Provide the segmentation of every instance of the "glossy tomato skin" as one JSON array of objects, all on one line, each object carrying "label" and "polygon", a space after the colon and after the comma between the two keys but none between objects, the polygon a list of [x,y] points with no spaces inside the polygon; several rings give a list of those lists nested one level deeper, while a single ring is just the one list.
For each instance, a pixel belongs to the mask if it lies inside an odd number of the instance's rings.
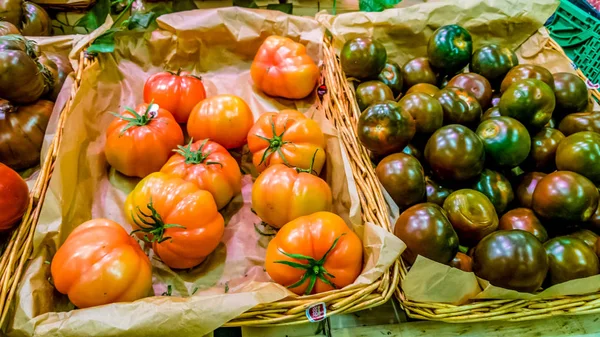
[{"label": "glossy tomato skin", "polygon": [[54,285],[59,292],[68,295],[70,301],[79,309],[113,303],[134,301],[148,296],[152,289],[152,269],[149,259],[144,253],[135,239],[130,236],[119,224],[107,219],[93,219],[78,226],[70,234],[54,256],[51,263],[51,272]]},{"label": "glossy tomato skin", "polygon": [[504,176],[498,172],[487,169],[484,169],[472,186],[473,189],[482,193],[490,200],[494,207],[497,214],[502,214],[512,202],[514,198],[514,193],[509,180]]},{"label": "glossy tomato skin", "polygon": [[192,110],[198,103],[206,98],[206,93],[204,85],[200,78],[187,72],[179,72],[175,73],[169,72],[159,72],[149,77],[144,84],[144,102],[148,104],[152,102],[170,112],[178,123],[186,123]]},{"label": "glossy tomato skin", "polygon": [[410,264],[414,263],[418,255],[420,255],[438,262],[446,264],[452,260],[458,251],[458,237],[446,215],[441,207],[432,203],[422,203],[413,206],[404,211],[397,220],[394,229],[394,234],[406,244],[407,248],[401,256]]},{"label": "glossy tomato skin", "polygon": [[23,1],[23,15],[21,24],[22,28],[21,29],[23,36],[50,36],[52,32],[52,26],[51,19],[47,12],[43,8],[36,4],[32,2],[27,1]]},{"label": "glossy tomato skin", "polygon": [[461,189],[450,194],[444,202],[443,208],[447,213],[449,219],[457,233],[460,240],[461,245],[470,247],[474,246],[487,235],[497,229],[499,220],[493,204],[490,201],[483,193],[470,189]]},{"label": "glossy tomato skin", "polygon": [[599,195],[598,191],[594,184],[588,179],[578,173],[567,171],[557,171],[547,175],[538,182],[532,197],[532,207],[535,212],[543,218],[549,219],[560,220],[564,223],[560,226],[570,224],[565,222],[581,222],[589,220],[595,212],[598,205]]},{"label": "glossy tomato skin", "polygon": [[467,91],[476,98],[480,105],[484,109],[490,105],[492,97],[492,87],[489,81],[484,77],[476,73],[465,73],[454,76],[450,79],[447,85],[449,87],[453,87],[460,88]]},{"label": "glossy tomato skin", "polygon": [[[158,223],[156,218],[151,219],[143,214],[153,213],[149,206],[158,214],[164,225],[173,224],[178,226],[165,228],[163,238],[156,238],[143,232],[137,232],[139,238],[149,237],[154,251],[167,266],[174,269],[184,269],[191,268],[199,264],[216,249],[224,233],[224,219],[218,211],[216,204],[210,192],[201,189],[195,184],[165,173],[157,172],[146,177],[137,184],[135,188],[127,197],[124,208],[126,214],[133,214],[127,219],[134,229],[148,228],[139,221],[140,217],[152,223]],[[160,242],[160,240],[168,237],[169,239]]]},{"label": "glossy tomato skin", "polygon": [[29,190],[27,185],[24,180],[20,177],[18,173],[0,162],[0,232],[10,229],[17,224],[27,209],[29,201]]},{"label": "glossy tomato skin", "polygon": [[433,203],[442,206],[445,200],[453,191],[452,189],[442,186],[429,177],[426,177],[425,182],[426,180],[426,201],[429,203]]},{"label": "glossy tomato skin", "polygon": [[588,178],[597,185],[600,184],[600,134],[589,131],[583,131],[568,136],[557,145],[556,156],[556,165],[559,170],[564,170],[576,172]]},{"label": "glossy tomato skin", "polygon": [[515,190],[517,203],[522,207],[527,208],[532,208],[532,200],[533,194],[537,185],[539,181],[548,174],[541,172],[531,172],[522,176]]},{"label": "glossy tomato skin", "polygon": [[500,101],[501,95],[502,95],[501,92],[495,91],[492,96],[491,102],[491,106],[493,107],[497,107]]},{"label": "glossy tomato skin", "polygon": [[550,121],[555,107],[555,99],[554,94],[550,86],[540,80],[534,79],[527,79],[515,83],[508,88],[501,97],[499,104],[500,111],[503,116],[515,118],[528,127],[536,128],[540,128]]},{"label": "glossy tomato skin", "polygon": [[408,144],[402,151],[402,153],[404,153],[414,157],[415,158],[420,161],[423,159],[423,150],[418,147],[412,144]]},{"label": "glossy tomato skin", "polygon": [[422,134],[428,135],[433,133],[443,125],[444,111],[439,101],[427,94],[423,93],[414,93],[406,95],[398,102],[402,109],[408,112],[416,120],[416,132]]},{"label": "glossy tomato skin", "polygon": [[450,266],[455,268],[460,269],[466,272],[472,272],[472,258],[469,256],[461,252],[457,252],[456,256],[451,260],[449,264]]},{"label": "glossy tomato skin", "polygon": [[383,186],[401,210],[413,205],[423,200],[426,191],[425,176],[423,168],[417,159],[405,153],[395,153],[384,158],[376,167],[376,175]]},{"label": "glossy tomato skin", "polygon": [[428,95],[433,97],[440,89],[436,86],[432,84],[426,83],[419,83],[414,85],[409,89],[407,90],[405,94],[408,95],[414,93],[423,93],[428,94]]},{"label": "glossy tomato skin", "polygon": [[13,24],[7,21],[0,21],[0,36],[2,36],[14,34],[20,34],[20,32],[18,28]]},{"label": "glossy tomato skin", "polygon": [[556,168],[555,162],[556,152],[559,145],[565,137],[559,130],[552,128],[545,127],[533,136],[531,142],[531,150],[528,157],[522,166],[532,171],[550,172],[554,171]]},{"label": "glossy tomato skin", "polygon": [[365,147],[376,154],[385,155],[402,150],[411,141],[415,134],[416,130],[416,123],[413,117],[396,102],[392,101],[386,101],[386,102],[374,104],[369,107],[360,115],[357,127],[358,131],[358,138]]},{"label": "glossy tomato skin", "polygon": [[286,37],[271,35],[263,42],[257,53],[251,66],[251,76],[256,86],[268,95],[292,99],[301,99],[306,97],[313,92],[319,78],[319,69],[315,62],[307,53],[305,46]]},{"label": "glossy tomato skin", "polygon": [[381,102],[389,100],[394,100],[394,95],[391,89],[381,81],[369,81],[363,82],[357,86],[356,91],[356,97],[359,108],[362,111],[372,104]]},{"label": "glossy tomato skin", "polygon": [[549,265],[544,247],[540,241],[531,233],[519,230],[501,230],[493,233],[484,238],[476,247],[473,253],[473,270],[475,275],[488,281],[493,285],[504,288],[524,292],[533,292],[540,288],[548,271]]},{"label": "glossy tomato skin", "polygon": [[495,85],[498,85],[509,71],[519,63],[517,56],[511,49],[494,44],[490,44],[479,48],[474,51],[470,66],[470,70],[486,78]]},{"label": "glossy tomato skin", "polygon": [[45,91],[47,84],[38,66],[39,64],[30,57],[25,51],[17,50],[0,50],[0,88],[3,98],[17,104],[27,104],[32,103],[39,99]]},{"label": "glossy tomato skin", "polygon": [[403,81],[402,70],[397,63],[392,62],[390,63],[386,63],[385,66],[378,76],[378,80],[382,82],[390,88],[394,94],[394,98],[399,96],[401,94],[403,87]]},{"label": "glossy tomato skin", "polygon": [[52,101],[56,101],[57,98],[69,74],[73,72],[73,69],[67,56],[62,54],[45,51],[39,56],[38,61],[49,69],[53,76],[54,81],[52,89],[47,88],[49,91],[45,97]]},{"label": "glossy tomato skin", "polygon": [[211,193],[216,203],[218,209],[222,209],[237,195],[241,193],[241,183],[242,175],[238,163],[229,153],[226,149],[217,143],[207,140],[199,140],[184,147],[180,146],[176,153],[172,155],[160,170],[160,172],[172,175],[193,183],[197,185],[200,189],[205,190]]},{"label": "glossy tomato skin", "polygon": [[410,89],[419,84],[430,84],[434,86],[437,84],[437,76],[436,72],[432,68],[428,58],[424,57],[418,57],[408,61],[402,68],[403,84],[405,90]]},{"label": "glossy tomato skin", "polygon": [[554,84],[554,91],[556,99],[556,107],[557,115],[564,116],[573,113],[584,112],[588,104],[588,89],[586,84],[578,75],[565,72],[553,74]]},{"label": "glossy tomato skin", "polygon": [[593,231],[586,229],[581,229],[570,234],[569,237],[574,237],[579,239],[585,242],[590,248],[595,249],[596,242],[598,241],[598,235],[593,232]]},{"label": "glossy tomato skin", "polygon": [[466,127],[461,125],[454,124],[445,126],[439,129],[430,137],[425,148],[425,159],[436,177],[443,183],[447,180],[454,181],[462,181],[470,179],[479,175],[483,169],[485,161],[485,156],[484,145],[477,135]]},{"label": "glossy tomato skin", "polygon": [[499,166],[511,168],[517,166],[523,162],[529,154],[531,147],[531,139],[528,130],[517,119],[501,116],[503,117],[493,117],[482,122],[477,128],[476,132],[484,144],[486,156],[490,161]]},{"label": "glossy tomato skin", "polygon": [[592,131],[600,134],[600,111],[592,112],[574,113],[568,115],[560,121],[558,128],[565,136],[569,136],[572,134],[583,131]]},{"label": "glossy tomato skin", "polygon": [[430,38],[428,43],[427,52],[431,64],[437,69],[446,73],[451,74],[455,73],[463,69],[470,62],[473,51],[472,38],[468,31],[459,25],[452,24],[440,27],[433,34]]},{"label": "glossy tomato skin", "polygon": [[261,173],[252,186],[252,208],[262,220],[273,227],[280,228],[289,222],[303,216],[323,211],[332,211],[332,193],[330,188],[324,180],[312,174],[305,172],[300,172],[283,164],[274,164]]},{"label": "glossy tomato skin", "polygon": [[548,285],[553,285],[562,283],[567,281],[596,275],[600,273],[600,264],[594,250],[583,241],[577,238],[571,237],[556,237],[543,244],[549,259],[549,270],[547,278]]},{"label": "glossy tomato skin", "polygon": [[536,79],[542,81],[548,85],[553,91],[554,87],[554,81],[552,73],[547,69],[541,66],[537,65],[527,64],[519,65],[514,67],[507,73],[502,82],[500,91],[505,92],[514,83],[527,79]]},{"label": "glossy tomato skin", "polygon": [[387,59],[387,55],[386,48],[378,41],[368,38],[358,37],[345,42],[340,53],[340,60],[342,68],[346,76],[356,78],[360,80],[373,79],[377,78],[378,74],[384,69]]},{"label": "glossy tomato skin", "polygon": [[459,88],[450,87],[446,87],[435,94],[434,98],[438,100],[442,107],[443,111],[443,118],[444,124],[459,124],[469,126],[473,126],[477,124],[481,118],[482,112],[481,106],[475,97],[467,91]]},{"label": "glossy tomato skin", "polygon": [[[318,123],[296,110],[283,110],[278,113],[266,113],[262,114],[248,133],[248,147],[252,154],[252,161],[260,173],[270,165],[286,163],[293,167],[307,169],[311,167],[313,156],[315,156],[313,170],[319,175],[326,159],[325,146],[325,138]],[[273,151],[269,150],[270,143],[281,151]],[[260,137],[268,138],[270,142]]]},{"label": "glossy tomato skin", "polygon": [[539,241],[543,243],[547,241],[549,237],[547,232],[541,222],[532,210],[527,208],[516,208],[507,212],[500,218],[499,223],[498,230],[521,230],[529,232],[535,236]]},{"label": "glossy tomato skin", "polygon": [[485,111],[481,117],[481,123],[482,121],[490,119],[494,117],[501,117],[500,111],[499,107],[495,106],[494,106]]},{"label": "glossy tomato skin", "polygon": [[[353,283],[360,273],[362,268],[362,258],[363,252],[361,240],[346,224],[342,218],[333,213],[327,212],[319,212],[298,218],[284,225],[270,242],[267,248],[265,264],[266,271],[274,281],[284,286],[288,287],[301,280],[306,270],[296,268],[282,264],[275,261],[288,261],[305,264],[307,260],[300,260],[292,258],[283,253],[298,254],[312,257],[316,260],[322,259],[327,251],[332,247],[336,239],[339,239],[333,250],[326,257],[322,267],[335,278],[324,275],[322,276],[339,289]],[[335,288],[318,278],[315,283],[314,287],[310,293],[319,293],[335,289]],[[295,293],[300,295],[306,293],[309,285],[309,279],[299,285],[289,289]]]},{"label": "glossy tomato skin", "polygon": [[[127,127],[130,122],[118,117],[113,120],[109,125],[106,132],[106,138],[105,153],[107,161],[111,166],[124,175],[143,178],[151,173],[159,171],[172,154],[172,150],[183,144],[183,132],[171,114],[166,110],[145,104],[140,104],[135,110],[139,116],[147,116],[144,125]],[[134,114],[126,110],[120,115],[127,118],[136,118]]]},{"label": "glossy tomato skin", "polygon": [[253,114],[250,108],[242,98],[232,95],[224,94],[207,98],[203,100],[194,107],[189,117],[187,125],[187,129],[189,136],[195,139],[209,139],[218,143],[228,149],[238,148],[243,146],[246,142],[249,131],[254,123],[254,119]]}]

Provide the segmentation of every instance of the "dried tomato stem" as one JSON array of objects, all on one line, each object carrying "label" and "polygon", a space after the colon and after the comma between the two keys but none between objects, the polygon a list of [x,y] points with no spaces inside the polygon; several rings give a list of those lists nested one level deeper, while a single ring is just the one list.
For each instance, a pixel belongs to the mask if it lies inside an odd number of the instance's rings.
[{"label": "dried tomato stem", "polygon": [[[161,243],[167,240],[171,239],[171,237],[164,237],[164,233],[166,229],[176,227],[185,229],[186,227],[176,224],[165,224],[162,218],[153,206],[152,199],[147,205],[147,207],[151,213],[149,214],[142,212],[139,206],[136,208],[137,214],[131,213],[132,221],[140,228],[131,232],[130,235],[140,232],[148,233],[144,235],[144,240],[151,243],[156,242]],[[152,236],[151,238],[148,234]]]},{"label": "dried tomato stem", "polygon": [[193,139],[190,139],[190,142],[185,146],[178,145],[178,149],[174,150],[173,151],[179,154],[185,158],[185,164],[199,164],[212,165],[216,164],[222,167],[224,166],[220,162],[210,161],[206,161],[212,152],[208,152],[204,153],[203,150],[209,139],[204,140],[197,151],[193,151],[191,147],[192,147]]}]

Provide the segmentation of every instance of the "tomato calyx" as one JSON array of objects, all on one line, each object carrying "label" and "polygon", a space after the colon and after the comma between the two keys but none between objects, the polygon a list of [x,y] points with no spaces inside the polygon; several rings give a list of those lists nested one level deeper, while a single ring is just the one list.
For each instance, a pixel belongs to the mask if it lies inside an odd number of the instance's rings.
[{"label": "tomato calyx", "polygon": [[209,139],[205,139],[201,144],[197,151],[193,151],[191,147],[192,147],[193,139],[190,139],[190,142],[185,146],[178,145],[178,149],[172,150],[185,158],[185,164],[198,165],[196,164],[215,165],[219,165],[223,167],[222,163],[214,161],[206,161],[212,152],[206,152],[205,154],[203,150]]},{"label": "tomato calyx", "polygon": [[146,233],[144,236],[144,241],[151,243],[156,242],[161,243],[172,238],[170,237],[165,237],[164,233],[166,229],[176,227],[186,229],[186,227],[176,224],[165,224],[160,215],[153,206],[152,199],[146,206],[150,210],[150,214],[142,212],[139,206],[136,207],[137,214],[131,214],[132,220],[139,228],[131,232],[130,235],[140,232]]},{"label": "tomato calyx", "polygon": [[278,250],[286,256],[298,260],[307,260],[306,264],[291,261],[283,260],[274,261],[274,263],[280,263],[292,267],[305,270],[306,271],[300,280],[291,285],[287,286],[287,288],[294,288],[298,287],[308,280],[309,280],[309,284],[305,291],[305,295],[310,295],[318,279],[337,290],[337,286],[325,277],[335,278],[335,276],[328,272],[323,266],[329,254],[336,246],[339,240],[346,233],[344,233],[337,237],[331,246],[321,259],[317,261],[312,257],[299,254],[293,254],[287,253],[280,249]]},{"label": "tomato calyx", "polygon": [[[124,134],[127,130],[133,127],[145,126],[157,116],[158,106],[151,101],[148,105],[145,112],[141,115],[134,109],[125,106],[125,110],[131,113],[135,117],[128,117],[120,114],[109,112],[116,117],[124,120],[129,123],[121,130],[120,134]],[[153,107],[156,106],[156,108]]]},{"label": "tomato calyx", "polygon": [[274,153],[277,152],[280,156],[285,164],[289,165],[286,159],[281,150],[282,146],[291,142],[283,140],[283,136],[287,130],[285,130],[278,136],[276,133],[275,123],[271,117],[271,125],[273,137],[269,138],[263,136],[257,135],[260,138],[268,142],[269,142],[269,146],[264,152],[259,165],[262,165],[269,156]]},{"label": "tomato calyx", "polygon": [[303,169],[298,167],[294,167],[298,174],[299,173],[306,173],[311,174],[315,173],[316,175],[316,171],[313,169],[316,156],[319,150],[320,149],[317,149],[314,154],[311,160],[311,163],[308,169]]},{"label": "tomato calyx", "polygon": [[[181,76],[182,68],[178,68],[177,72],[169,71],[168,72],[169,74],[177,76]],[[199,80],[202,80],[202,77],[200,76],[195,75],[191,74],[186,74],[183,76],[187,76],[195,78]]]}]

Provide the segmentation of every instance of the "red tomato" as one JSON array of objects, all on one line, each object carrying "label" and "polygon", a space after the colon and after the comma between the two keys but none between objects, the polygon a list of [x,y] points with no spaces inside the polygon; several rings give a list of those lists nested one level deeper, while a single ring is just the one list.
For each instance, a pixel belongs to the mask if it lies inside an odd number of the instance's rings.
[{"label": "red tomato", "polygon": [[198,103],[206,98],[206,94],[204,85],[200,77],[195,76],[187,72],[181,72],[181,69],[177,73],[169,72],[162,72],[155,74],[148,78],[144,86],[144,102],[147,103],[153,102],[172,113],[175,119],[179,123],[186,123],[192,110]]},{"label": "red tomato", "polygon": [[0,231],[4,231],[13,227],[21,218],[27,209],[29,202],[29,195],[28,187],[24,180],[19,175],[19,174],[4,164],[0,163]]}]

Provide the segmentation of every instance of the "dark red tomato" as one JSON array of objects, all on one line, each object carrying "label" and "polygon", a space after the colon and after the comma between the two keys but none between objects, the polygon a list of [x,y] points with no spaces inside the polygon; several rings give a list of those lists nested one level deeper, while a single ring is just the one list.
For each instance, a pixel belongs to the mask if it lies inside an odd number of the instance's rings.
[{"label": "dark red tomato", "polygon": [[554,91],[556,99],[556,109],[557,115],[565,116],[571,113],[584,112],[588,104],[588,89],[586,84],[578,75],[570,73],[563,72],[561,73],[557,73],[553,75],[554,81]]},{"label": "dark red tomato", "polygon": [[2,93],[2,98],[9,100],[13,103],[22,104],[32,103],[39,99],[46,90],[46,87],[50,84],[40,71],[40,64],[31,58],[25,51],[15,50],[0,50],[0,93]]},{"label": "dark red tomato", "polygon": [[548,234],[541,222],[532,210],[527,208],[516,208],[509,211],[500,218],[499,223],[498,230],[523,230],[529,232],[535,236],[542,244],[548,240]]},{"label": "dark red tomato", "polygon": [[388,156],[379,162],[376,168],[376,173],[379,180],[383,186],[401,210],[420,202],[424,199],[426,190],[424,170],[418,160],[413,156],[403,153],[396,153]]},{"label": "dark red tomato", "polygon": [[456,256],[451,260],[449,264],[450,266],[455,268],[460,269],[466,272],[472,272],[472,258],[469,256],[461,252],[457,252]]},{"label": "dark red tomato", "polygon": [[343,70],[346,76],[356,78],[360,80],[371,79],[375,79],[384,68],[387,60],[387,55],[386,48],[378,41],[368,38],[356,37],[345,42],[340,53],[340,62]]},{"label": "dark red tomato", "polygon": [[403,81],[402,70],[397,63],[391,62],[386,64],[382,71],[378,74],[378,79],[385,84],[393,91],[394,97],[398,97],[401,93],[403,88]]},{"label": "dark red tomato", "polygon": [[501,230],[493,233],[484,238],[476,247],[473,253],[473,270],[475,275],[488,281],[493,285],[504,288],[524,292],[534,292],[540,288],[549,269],[548,258],[541,242],[531,233],[519,230]]},{"label": "dark red tomato", "polygon": [[514,198],[514,193],[509,180],[498,172],[487,169],[484,169],[472,186],[472,188],[484,194],[491,202],[493,204],[497,214],[502,214],[507,208]]},{"label": "dark red tomato", "polygon": [[522,166],[530,171],[551,172],[556,169],[555,160],[556,152],[560,142],[566,137],[559,130],[545,127],[532,137],[531,146],[531,150],[528,157]]},{"label": "dark red tomato", "polygon": [[0,21],[0,36],[2,36],[14,34],[20,34],[19,30],[16,26],[11,23],[7,21]]},{"label": "dark red tomato", "polygon": [[600,273],[600,263],[594,250],[583,241],[573,237],[556,237],[543,244],[549,260],[549,269],[547,277],[548,286],[562,283],[567,281],[596,275]]},{"label": "dark red tomato", "polygon": [[4,164],[0,163],[0,232],[5,231],[13,227],[21,218],[27,209],[29,200],[29,192],[28,187],[24,180],[19,175],[19,174]]},{"label": "dark red tomato", "polygon": [[492,106],[494,107],[498,106],[499,102],[500,102],[501,94],[500,92],[494,92],[492,96],[491,103]]},{"label": "dark red tomato", "polygon": [[412,144],[408,144],[402,151],[404,153],[410,155],[414,157],[418,160],[421,161],[423,158],[423,154],[421,149]]},{"label": "dark red tomato", "polygon": [[454,74],[466,67],[469,63],[473,52],[472,38],[467,29],[455,24],[440,27],[433,33],[428,42],[427,53],[430,61],[433,67],[447,74]]},{"label": "dark red tomato", "polygon": [[404,83],[404,90],[409,89],[418,84],[430,84],[435,86],[437,83],[437,76],[436,72],[432,68],[428,58],[424,57],[419,57],[408,61],[402,68],[402,75]]},{"label": "dark red tomato", "polygon": [[447,213],[449,219],[458,235],[461,245],[469,247],[475,246],[480,240],[497,229],[498,225],[498,216],[493,205],[485,195],[475,190],[469,189],[461,189],[450,194],[444,202],[443,208]]},{"label": "dark red tomato", "polygon": [[501,117],[500,110],[497,106],[494,106],[485,111],[481,118],[481,122],[484,122],[482,121],[487,120],[494,117]]},{"label": "dark red tomato", "polygon": [[413,93],[405,96],[399,101],[399,105],[406,111],[412,115],[416,122],[416,133],[429,134],[434,132],[442,126],[444,116],[442,107],[438,100],[424,93]]},{"label": "dark red tomato", "polygon": [[52,32],[52,26],[51,19],[47,12],[43,8],[36,4],[32,2],[27,1],[23,1],[23,16],[21,19],[21,31],[24,36],[50,36]]},{"label": "dark red tomato", "polygon": [[381,81],[369,81],[363,82],[357,86],[356,91],[356,99],[359,106],[360,111],[362,111],[372,104],[387,101],[394,100],[394,95],[391,89]]},{"label": "dark red tomato", "polygon": [[540,128],[547,124],[550,120],[555,107],[555,96],[550,86],[540,80],[534,79],[526,79],[515,83],[508,88],[501,97],[499,105],[500,111],[503,116],[513,117],[529,127]]},{"label": "dark red tomato", "polygon": [[472,131],[466,127],[461,125],[454,124],[445,126],[439,129],[431,136],[426,145],[425,150],[425,159],[435,175],[443,185],[446,180],[455,181],[464,181],[475,177],[479,175],[483,169],[485,160],[485,155],[484,146],[480,138]]},{"label": "dark red tomato", "polygon": [[4,0],[0,2],[0,16],[1,20],[4,20],[9,22],[16,26],[20,25],[23,12],[22,5],[22,0]]},{"label": "dark red tomato", "polygon": [[531,172],[523,175],[515,191],[517,203],[522,207],[527,208],[532,208],[532,197],[536,187],[539,181],[547,175],[541,172]]},{"label": "dark red tomato", "polygon": [[474,51],[469,69],[474,73],[480,74],[496,85],[498,85],[509,71],[519,63],[517,56],[511,49],[494,44],[484,46]]},{"label": "dark red tomato", "polygon": [[583,131],[571,135],[567,137],[558,144],[556,152],[556,165],[559,170],[564,170],[576,172],[586,177],[596,184],[600,184],[600,134],[589,131]]},{"label": "dark red tomato", "polygon": [[495,117],[482,121],[477,128],[476,132],[483,142],[488,160],[497,165],[504,167],[511,168],[517,166],[525,160],[530,152],[531,144],[531,139],[529,133],[523,124],[513,118],[501,116],[503,117]]},{"label": "dark red tomato", "polygon": [[453,190],[442,186],[437,183],[432,179],[430,177],[426,177],[425,181],[426,183],[426,199],[428,203],[433,203],[442,206],[447,197],[453,192]]},{"label": "dark red tomato", "polygon": [[582,131],[592,131],[600,134],[600,111],[595,112],[574,113],[568,115],[560,121],[558,128],[565,136],[569,136],[572,134]]},{"label": "dark red tomato", "polygon": [[73,72],[73,69],[67,55],[57,53],[49,52],[45,52],[37,59],[40,63],[46,66],[46,67],[52,74],[54,81],[51,92],[49,90],[46,97],[55,102],[69,74]]},{"label": "dark red tomato", "polygon": [[414,93],[424,93],[429,95],[433,97],[440,89],[436,86],[432,84],[426,83],[420,83],[413,86],[408,90],[407,90],[405,94],[408,95]]},{"label": "dark red tomato", "polygon": [[458,237],[446,215],[441,207],[435,204],[429,203],[422,203],[411,207],[404,211],[397,220],[394,229],[394,234],[405,243],[407,247],[402,256],[408,263],[413,264],[419,254],[420,255],[438,262],[445,264],[452,260],[458,251]]},{"label": "dark red tomato", "polygon": [[524,64],[516,66],[509,71],[506,75],[501,84],[500,92],[505,92],[512,84],[520,81],[526,79],[535,79],[540,80],[547,84],[553,91],[554,87],[554,80],[551,72],[547,69],[541,66],[529,64]]},{"label": "dark red tomato", "polygon": [[416,123],[413,117],[407,111],[403,110],[397,102],[388,101],[381,103],[373,104],[363,111],[358,122],[358,135],[359,139],[364,146],[371,151],[379,155],[384,155],[396,152],[402,150],[412,139],[416,131]]},{"label": "dark red tomato", "polygon": [[477,124],[481,118],[482,112],[481,106],[475,97],[467,91],[463,89],[451,87],[443,88],[434,96],[441,104],[443,111],[443,118],[444,124],[460,124],[468,126],[472,126]]},{"label": "dark red tomato", "polygon": [[484,77],[478,74],[474,73],[466,73],[457,75],[450,79],[447,85],[449,87],[455,87],[460,88],[465,90],[471,94],[476,98],[483,109],[487,108],[490,105],[492,97],[492,88],[489,81]]}]

